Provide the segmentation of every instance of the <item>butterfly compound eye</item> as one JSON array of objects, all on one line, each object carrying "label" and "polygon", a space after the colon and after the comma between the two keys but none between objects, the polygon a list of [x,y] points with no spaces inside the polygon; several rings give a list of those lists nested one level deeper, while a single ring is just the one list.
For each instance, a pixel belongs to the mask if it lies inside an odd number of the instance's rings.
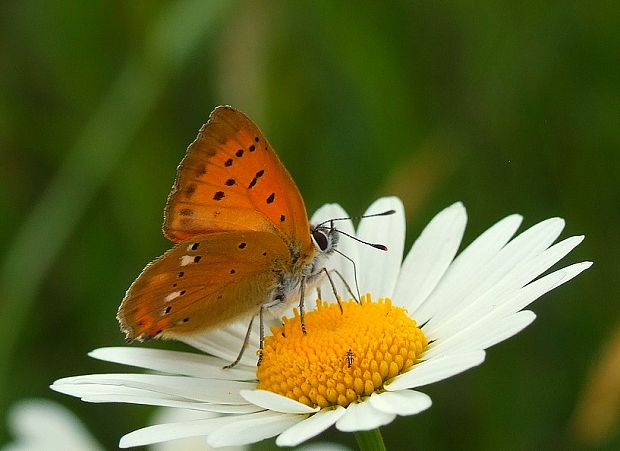
[{"label": "butterfly compound eye", "polygon": [[326,233],[319,229],[316,229],[312,231],[312,236],[313,240],[316,245],[321,251],[325,251],[328,249],[329,245],[329,241],[328,237]]}]

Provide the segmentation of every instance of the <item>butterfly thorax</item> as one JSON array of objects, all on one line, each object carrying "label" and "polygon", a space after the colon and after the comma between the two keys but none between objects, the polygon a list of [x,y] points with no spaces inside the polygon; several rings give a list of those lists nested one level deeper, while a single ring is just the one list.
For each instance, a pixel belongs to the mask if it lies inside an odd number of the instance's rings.
[{"label": "butterfly thorax", "polygon": [[291,256],[290,266],[284,265],[277,269],[278,277],[278,284],[272,297],[273,301],[265,305],[270,308],[279,306],[283,304],[288,305],[299,301],[300,284],[304,283],[306,290],[313,289],[318,282],[320,273],[325,267],[325,263],[330,254],[335,251],[338,241],[337,229],[330,227],[318,227],[311,229],[312,245],[305,250],[301,250],[293,245],[289,245]]}]

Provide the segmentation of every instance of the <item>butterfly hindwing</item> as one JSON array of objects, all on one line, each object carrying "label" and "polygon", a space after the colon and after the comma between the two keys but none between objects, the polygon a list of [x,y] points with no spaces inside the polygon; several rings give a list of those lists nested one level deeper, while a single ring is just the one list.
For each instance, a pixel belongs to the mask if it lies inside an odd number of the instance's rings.
[{"label": "butterfly hindwing", "polygon": [[144,339],[156,337],[174,337],[193,333],[219,326],[244,315],[255,314],[259,306],[266,301],[278,282],[277,270],[279,266],[289,264],[290,255],[283,241],[272,232],[251,232],[215,233],[198,236],[180,243],[146,267],[129,289],[119,309],[118,318],[128,339]]},{"label": "butterfly hindwing", "polygon": [[165,236],[176,243],[196,235],[221,231],[270,231],[278,234],[289,244],[294,243],[298,248],[307,249],[311,246],[308,221],[302,197],[288,172],[261,131],[247,116],[231,107],[217,107],[211,114],[208,122],[202,127],[196,140],[190,145],[184,158],[178,167],[176,179],[166,207],[163,229]]}]

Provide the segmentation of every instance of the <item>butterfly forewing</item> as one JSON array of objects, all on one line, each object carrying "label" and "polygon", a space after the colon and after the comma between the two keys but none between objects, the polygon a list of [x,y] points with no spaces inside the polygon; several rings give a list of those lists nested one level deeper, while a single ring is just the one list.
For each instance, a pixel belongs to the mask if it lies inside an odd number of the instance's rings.
[{"label": "butterfly forewing", "polygon": [[175,337],[197,332],[221,325],[245,315],[255,314],[259,306],[266,301],[278,282],[278,271],[290,265],[290,254],[282,239],[275,234],[267,232],[230,232],[200,235],[180,243],[161,257],[148,265],[127,292],[118,312],[118,319],[128,339],[146,339],[160,336]]},{"label": "butterfly forewing", "polygon": [[178,242],[200,234],[222,231],[239,231],[250,230],[276,232],[290,245],[303,249],[311,249],[308,221],[302,197],[292,179],[267,140],[255,124],[242,113],[230,107],[218,107],[212,112],[208,122],[202,127],[197,138],[189,147],[186,155],[177,170],[177,176],[165,210],[164,233],[171,241]]}]

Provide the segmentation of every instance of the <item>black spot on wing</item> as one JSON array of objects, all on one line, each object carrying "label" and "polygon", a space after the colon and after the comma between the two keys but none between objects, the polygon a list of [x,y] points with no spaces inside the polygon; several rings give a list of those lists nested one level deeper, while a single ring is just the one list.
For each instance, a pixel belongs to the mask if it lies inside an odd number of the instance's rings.
[{"label": "black spot on wing", "polygon": [[191,183],[186,187],[185,192],[185,196],[186,198],[190,198],[192,196],[196,189],[196,184],[192,183]]},{"label": "black spot on wing", "polygon": [[[202,163],[196,167],[196,175],[199,177],[207,173],[206,165]],[[213,156],[215,154],[214,152]]]},{"label": "black spot on wing", "polygon": [[264,174],[265,173],[264,169],[260,169],[262,170],[257,171],[254,177],[250,183],[248,187],[248,189],[250,189],[254,187],[258,181]]}]

